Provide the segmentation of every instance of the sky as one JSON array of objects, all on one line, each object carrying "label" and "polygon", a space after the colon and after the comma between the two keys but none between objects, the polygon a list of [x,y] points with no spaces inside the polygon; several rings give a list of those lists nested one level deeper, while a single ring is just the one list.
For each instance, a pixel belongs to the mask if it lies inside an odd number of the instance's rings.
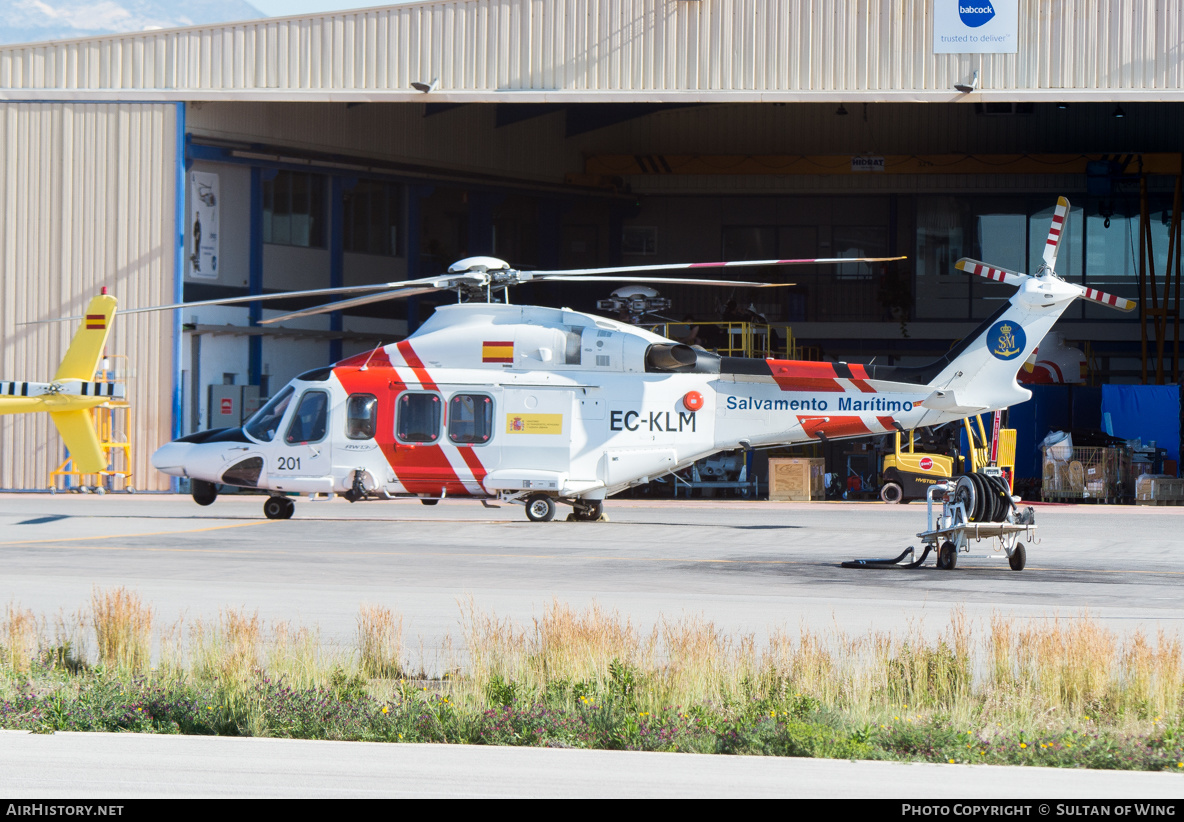
[{"label": "sky", "polygon": [[360,8],[377,6],[398,5],[413,0],[390,0],[386,2],[366,2],[366,0],[247,0],[253,5],[268,16],[283,16],[306,15],[330,11],[349,10]]}]

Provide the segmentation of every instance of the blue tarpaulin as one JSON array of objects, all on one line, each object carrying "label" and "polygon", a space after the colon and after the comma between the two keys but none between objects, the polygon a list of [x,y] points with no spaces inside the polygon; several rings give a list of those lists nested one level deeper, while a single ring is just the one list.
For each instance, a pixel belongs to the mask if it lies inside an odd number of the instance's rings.
[{"label": "blue tarpaulin", "polygon": [[[1035,385],[1027,387],[1033,391],[1033,399],[1009,409],[1008,425],[1017,430],[1016,476],[1028,479],[1041,477],[1041,456],[1036,446],[1049,432],[1061,430],[1100,430],[1124,439],[1141,439],[1145,446],[1154,440],[1157,446],[1166,449],[1168,458],[1179,460],[1181,419],[1181,400],[1178,386],[1106,385],[1099,388],[1063,385]],[[1109,413],[1109,429],[1105,422]]]},{"label": "blue tarpaulin", "polygon": [[1166,449],[1168,459],[1180,460],[1181,401],[1179,385],[1158,386],[1154,385],[1102,385],[1101,410],[1103,428],[1114,436],[1126,439],[1140,438],[1145,446],[1154,441],[1157,447]]}]

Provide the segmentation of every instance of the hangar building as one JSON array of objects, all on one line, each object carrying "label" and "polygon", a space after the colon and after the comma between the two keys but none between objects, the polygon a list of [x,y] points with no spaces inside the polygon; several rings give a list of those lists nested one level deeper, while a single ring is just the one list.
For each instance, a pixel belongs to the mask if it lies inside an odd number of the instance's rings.
[{"label": "hangar building", "polygon": [[[1172,0],[991,0],[1002,30],[959,19],[955,2],[930,0],[428,0],[400,6],[0,48],[0,379],[48,380],[72,332],[72,323],[27,324],[77,314],[104,285],[127,307],[424,277],[467,255],[487,254],[539,268],[797,257],[905,254],[904,263],[768,270],[764,277],[797,285],[760,295],[732,292],[821,358],[911,362],[938,356],[1008,296],[1007,289],[952,270],[962,255],[1034,271],[1056,196],[1066,194],[1074,206],[1058,273],[1144,304],[1134,317],[1081,303],[1058,326],[1069,341],[1089,341],[1092,366],[1104,381],[1173,381],[1178,298],[1163,293],[1165,272],[1178,272],[1180,134],[1184,132],[1184,8]],[[227,396],[247,405],[303,371],[407,334],[431,311],[432,299],[420,298],[261,327],[257,321],[291,307],[271,302],[119,316],[108,351],[127,356],[136,487],[168,488],[147,462],[158,443],[219,421]],[[0,418],[0,489],[44,487],[63,450],[44,415]],[[518,291],[516,300],[592,309],[606,287],[539,285]],[[725,294],[692,287],[663,289],[680,318],[716,316]]]}]

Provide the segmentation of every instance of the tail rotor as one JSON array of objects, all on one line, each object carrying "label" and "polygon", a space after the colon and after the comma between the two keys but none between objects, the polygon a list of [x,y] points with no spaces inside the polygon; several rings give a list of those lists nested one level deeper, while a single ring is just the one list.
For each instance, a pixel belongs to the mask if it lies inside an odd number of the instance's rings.
[{"label": "tail rotor", "polygon": [[1071,204],[1065,197],[1059,197],[1054,212],[1042,255],[1043,264],[1035,276],[991,265],[968,258],[959,259],[954,267],[964,272],[1017,287],[1034,278],[1042,282],[1047,282],[1051,279],[1072,290],[1082,299],[1126,312],[1132,311],[1138,304],[1134,301],[1091,288],[1064,281],[1056,275],[1055,267],[1060,246],[1063,239]]}]

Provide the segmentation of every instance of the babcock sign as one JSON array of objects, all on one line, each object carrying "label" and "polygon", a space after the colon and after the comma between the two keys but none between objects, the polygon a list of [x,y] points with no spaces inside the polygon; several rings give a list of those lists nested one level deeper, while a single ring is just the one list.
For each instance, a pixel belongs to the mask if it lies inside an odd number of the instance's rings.
[{"label": "babcock sign", "polygon": [[1018,0],[933,0],[933,49],[935,53],[1018,53]]}]

